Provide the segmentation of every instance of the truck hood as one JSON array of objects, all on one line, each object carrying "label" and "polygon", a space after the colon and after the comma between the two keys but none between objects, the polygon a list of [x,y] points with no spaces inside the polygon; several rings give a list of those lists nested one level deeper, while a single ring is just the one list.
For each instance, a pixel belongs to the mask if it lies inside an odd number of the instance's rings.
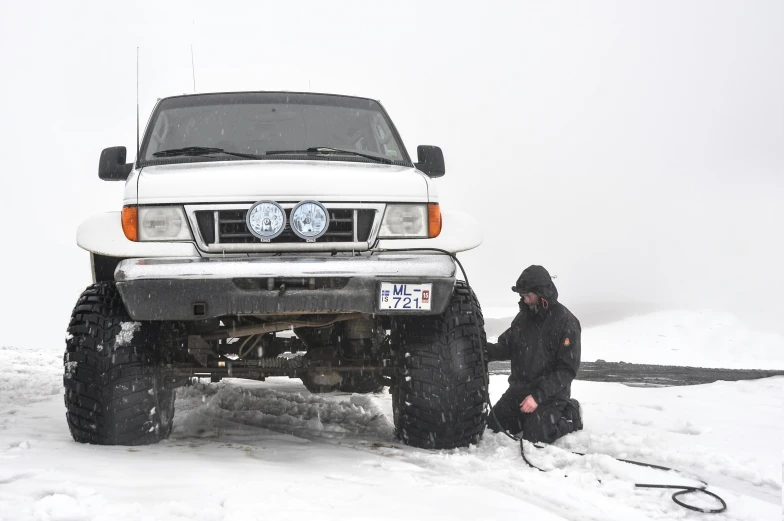
[{"label": "truck hood", "polygon": [[260,161],[225,161],[152,166],[144,167],[138,174],[137,183],[129,182],[126,187],[124,204],[163,204],[252,202],[263,199],[270,199],[280,202],[296,202],[309,199],[328,202],[436,202],[426,175],[414,168],[402,166],[317,160],[264,160]]}]

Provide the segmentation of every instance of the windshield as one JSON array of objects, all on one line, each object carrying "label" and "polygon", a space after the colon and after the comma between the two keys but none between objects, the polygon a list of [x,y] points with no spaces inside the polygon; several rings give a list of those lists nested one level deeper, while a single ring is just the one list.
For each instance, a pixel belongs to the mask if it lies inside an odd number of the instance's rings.
[{"label": "windshield", "polygon": [[[143,143],[141,156],[145,164],[192,161],[242,159],[231,154],[244,154],[265,159],[315,158],[307,149],[328,148],[344,150],[345,154],[336,153],[317,157],[357,161],[372,161],[368,157],[347,153],[352,151],[408,165],[410,161],[383,109],[377,102],[367,99],[314,94],[272,93],[225,93],[168,98],[161,101],[155,111]],[[201,152],[197,154],[177,152],[192,147],[219,149],[230,154]]]}]

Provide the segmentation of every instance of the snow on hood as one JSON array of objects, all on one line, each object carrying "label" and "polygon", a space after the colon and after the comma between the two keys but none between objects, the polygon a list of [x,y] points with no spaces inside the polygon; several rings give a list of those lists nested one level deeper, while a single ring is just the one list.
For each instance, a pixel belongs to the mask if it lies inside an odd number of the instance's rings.
[{"label": "snow on hood", "polygon": [[[269,198],[281,202],[295,202],[311,199],[328,202],[428,202],[435,199],[427,177],[416,169],[402,166],[317,160],[266,160],[262,161],[227,161],[151,166],[142,168],[136,187],[130,182],[126,188],[124,204],[196,203],[250,202]],[[138,185],[138,203],[135,197]]]}]

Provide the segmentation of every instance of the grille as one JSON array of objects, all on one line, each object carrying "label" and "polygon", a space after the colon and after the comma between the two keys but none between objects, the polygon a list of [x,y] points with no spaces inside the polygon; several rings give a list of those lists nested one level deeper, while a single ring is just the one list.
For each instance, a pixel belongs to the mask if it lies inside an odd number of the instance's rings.
[{"label": "grille", "polygon": [[[248,230],[246,223],[247,210],[220,210],[216,211],[196,211],[196,219],[203,238],[208,245],[216,243],[227,244],[259,244],[264,243]],[[354,233],[354,209],[328,209],[330,222],[327,232],[322,236],[314,241],[319,243],[330,242],[355,242]],[[364,210],[357,210],[356,241],[363,242],[368,240],[375,216],[375,210]],[[277,237],[265,243],[307,243],[290,229],[290,209],[286,209],[287,224],[282,233]],[[218,218],[218,227],[214,226],[216,213]],[[216,230],[218,233],[217,242],[215,236]]]}]

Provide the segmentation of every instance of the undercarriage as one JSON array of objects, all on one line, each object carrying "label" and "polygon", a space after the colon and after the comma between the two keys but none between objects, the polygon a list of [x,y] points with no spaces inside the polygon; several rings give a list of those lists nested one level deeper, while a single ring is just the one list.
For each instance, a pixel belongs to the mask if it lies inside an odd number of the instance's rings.
[{"label": "undercarriage", "polygon": [[64,383],[68,425],[75,441],[105,445],[137,445],[155,443],[169,437],[174,421],[175,391],[193,378],[208,378],[215,383],[223,378],[264,379],[275,375],[301,379],[306,389],[313,393],[333,392],[372,393],[388,388],[392,399],[396,435],[407,444],[423,448],[450,449],[478,442],[485,428],[487,367],[484,361],[485,336],[482,312],[475,295],[463,281],[456,281],[438,314],[393,314],[349,312],[312,314],[234,315],[187,321],[137,320],[131,317],[116,283],[107,281],[94,284],[83,292],[72,313],[66,342]]},{"label": "undercarriage", "polygon": [[209,378],[213,383],[225,378],[240,378],[260,380],[273,376],[299,378],[320,392],[336,391],[344,381],[351,380],[354,373],[366,377],[376,376],[383,384],[390,385],[396,374],[391,338],[394,319],[389,317],[381,318],[358,314],[255,317],[238,316],[203,322],[179,323],[167,323],[163,327],[170,330],[169,339],[162,347],[166,353],[162,371],[168,385],[174,387],[184,386],[191,377]]}]

